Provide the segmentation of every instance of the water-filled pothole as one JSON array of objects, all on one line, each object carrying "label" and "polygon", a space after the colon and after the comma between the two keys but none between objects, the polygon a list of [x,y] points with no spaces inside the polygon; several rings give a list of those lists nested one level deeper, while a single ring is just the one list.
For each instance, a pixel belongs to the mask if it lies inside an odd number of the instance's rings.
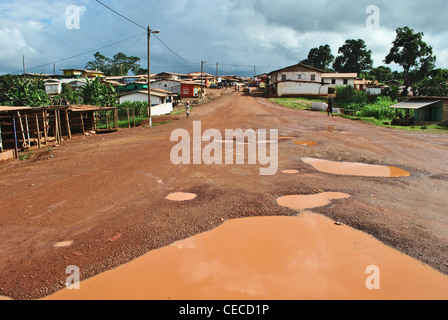
[{"label": "water-filled pothole", "polygon": [[302,161],[312,166],[317,170],[322,172],[341,175],[359,176],[376,177],[406,177],[411,176],[409,172],[400,168],[389,166],[373,165],[361,163],[331,161],[319,159],[311,158],[302,158]]},{"label": "water-filled pothole", "polygon": [[198,196],[195,194],[191,193],[175,192],[177,193],[172,193],[167,196],[166,197],[167,200],[174,201],[187,201],[195,199]]},{"label": "water-filled pothole", "polygon": [[[194,300],[264,300],[379,299],[407,300],[414,299],[447,299],[448,277],[386,245],[369,235],[344,225],[338,226],[330,218],[304,211],[299,217],[261,217],[230,220],[213,230],[153,251],[124,265],[81,282],[79,290],[65,289],[45,299],[50,300]],[[381,290],[371,290],[372,283],[379,286]],[[372,272],[371,266],[377,266],[377,273]],[[154,287],[158,290],[147,290]]]},{"label": "water-filled pothole", "polygon": [[54,247],[58,248],[71,246],[73,243],[73,241],[61,241],[63,242],[58,242],[53,245]]},{"label": "water-filled pothole", "polygon": [[301,171],[297,170],[291,169],[293,170],[283,170],[282,173],[287,174],[297,174]]},{"label": "water-filled pothole", "polygon": [[298,145],[309,146],[315,146],[319,144],[317,141],[294,141],[293,143]]},{"label": "water-filled pothole", "polygon": [[350,195],[344,193],[332,192],[325,192],[323,193],[307,195],[294,195],[284,196],[277,199],[277,203],[281,206],[287,207],[294,210],[309,209],[325,206],[331,203],[331,200],[346,199],[350,197]]}]

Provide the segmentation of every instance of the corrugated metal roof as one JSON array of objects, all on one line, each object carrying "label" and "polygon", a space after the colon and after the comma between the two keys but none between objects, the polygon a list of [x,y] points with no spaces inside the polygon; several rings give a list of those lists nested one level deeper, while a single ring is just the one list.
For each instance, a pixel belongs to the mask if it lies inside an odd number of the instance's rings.
[{"label": "corrugated metal roof", "polygon": [[407,101],[399,103],[395,105],[389,107],[389,108],[404,109],[413,109],[415,110],[420,109],[427,106],[440,102],[440,100],[430,101],[414,101],[410,100],[412,101]]}]

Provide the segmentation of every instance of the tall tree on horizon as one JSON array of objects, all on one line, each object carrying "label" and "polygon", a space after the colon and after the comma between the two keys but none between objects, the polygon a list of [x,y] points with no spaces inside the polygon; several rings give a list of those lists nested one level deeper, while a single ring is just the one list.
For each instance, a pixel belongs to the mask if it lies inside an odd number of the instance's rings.
[{"label": "tall tree on horizon", "polygon": [[110,76],[125,76],[131,71],[137,75],[141,70],[140,62],[140,58],[132,56],[128,56],[121,52],[114,55],[112,59],[108,58],[99,52],[94,54],[95,60],[91,61],[86,64],[87,69],[97,70],[101,71]]},{"label": "tall tree on horizon", "polygon": [[329,70],[330,65],[331,65],[334,60],[334,57],[328,44],[326,44],[326,45],[310,49],[307,59],[301,61],[301,63],[323,70]]},{"label": "tall tree on horizon", "polygon": [[392,43],[393,45],[388,55],[386,56],[384,61],[386,64],[395,63],[403,67],[403,79],[405,87],[403,91],[403,95],[407,94],[409,88],[415,83],[422,80],[431,73],[435,66],[436,57],[433,54],[432,47],[423,41],[424,34],[421,32],[415,33],[413,29],[412,29],[407,26],[401,27],[396,30],[396,38]]},{"label": "tall tree on horizon", "polygon": [[371,70],[373,66],[373,61],[371,57],[372,51],[367,49],[365,42],[361,39],[356,40],[352,39],[351,40],[347,40],[343,46],[339,48],[338,53],[339,55],[337,56],[333,65],[334,70],[339,73],[356,73],[360,74],[367,71]]}]

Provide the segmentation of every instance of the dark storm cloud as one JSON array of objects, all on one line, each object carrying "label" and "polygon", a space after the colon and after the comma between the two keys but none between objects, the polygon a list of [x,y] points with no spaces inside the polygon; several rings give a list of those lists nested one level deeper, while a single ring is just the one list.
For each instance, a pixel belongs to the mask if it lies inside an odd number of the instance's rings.
[{"label": "dark storm cloud", "polygon": [[[397,27],[408,26],[419,32],[424,32],[426,41],[433,46],[440,68],[448,65],[447,23],[443,16],[447,5],[441,0],[420,1],[350,0],[319,0],[309,1],[287,0],[231,0],[221,1],[199,0],[101,0],[107,5],[139,24],[161,30],[159,37],[175,54],[168,49],[155,37],[151,37],[151,65],[154,72],[170,71],[183,73],[199,70],[201,61],[207,61],[206,67],[208,72],[215,73],[216,63],[220,63],[220,71],[232,73],[237,71],[252,74],[254,64],[260,73],[295,63],[306,57],[310,49],[320,45],[329,44],[334,52],[348,39],[364,39],[369,49],[373,51],[375,65],[380,65],[391,46]],[[6,1],[0,0],[0,12],[2,16],[0,23],[0,73],[19,71],[22,66],[22,55],[26,56],[28,67],[37,66],[105,46],[146,31],[115,14],[94,0],[10,0]],[[140,57],[142,66],[146,67],[146,37],[139,37],[101,50],[108,58],[119,52]],[[79,6],[82,10],[79,30],[66,29],[66,8],[71,5]],[[378,6],[380,17],[379,31],[366,28],[366,20],[369,16],[365,9],[370,5]],[[94,57],[92,53],[59,63],[55,68],[82,67]],[[32,72],[43,72],[42,68]],[[53,70],[51,64],[46,70]]]}]

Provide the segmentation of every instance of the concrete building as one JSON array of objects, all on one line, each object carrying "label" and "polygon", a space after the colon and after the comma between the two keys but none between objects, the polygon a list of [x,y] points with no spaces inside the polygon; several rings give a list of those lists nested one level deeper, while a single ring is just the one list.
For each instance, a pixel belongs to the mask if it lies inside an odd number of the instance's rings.
[{"label": "concrete building", "polygon": [[58,95],[62,93],[62,89],[63,84],[68,84],[74,91],[78,91],[79,90],[85,85],[87,81],[85,79],[81,78],[79,79],[51,79],[45,80],[44,84],[46,93],[49,95]]},{"label": "concrete building", "polygon": [[177,94],[181,94],[182,81],[178,80],[160,80],[151,83],[151,88],[156,88],[161,89]]},{"label": "concrete building", "polygon": [[390,107],[394,109],[402,109],[408,111],[414,110],[414,123],[418,125],[427,124],[438,124],[448,126],[448,97],[414,97],[399,103]]},{"label": "concrete building", "polygon": [[269,87],[271,95],[284,96],[324,96],[329,94],[329,88],[333,88],[339,85],[344,86],[354,86],[354,82],[358,75],[353,73],[348,74],[328,73],[322,70],[299,63],[299,64],[273,71],[269,75]]},{"label": "concrete building", "polygon": [[[173,106],[174,98],[173,93],[164,90],[151,88],[151,114],[154,116],[168,114],[173,111]],[[119,98],[119,104],[126,102],[148,102],[148,90],[141,90],[122,94]]]}]

